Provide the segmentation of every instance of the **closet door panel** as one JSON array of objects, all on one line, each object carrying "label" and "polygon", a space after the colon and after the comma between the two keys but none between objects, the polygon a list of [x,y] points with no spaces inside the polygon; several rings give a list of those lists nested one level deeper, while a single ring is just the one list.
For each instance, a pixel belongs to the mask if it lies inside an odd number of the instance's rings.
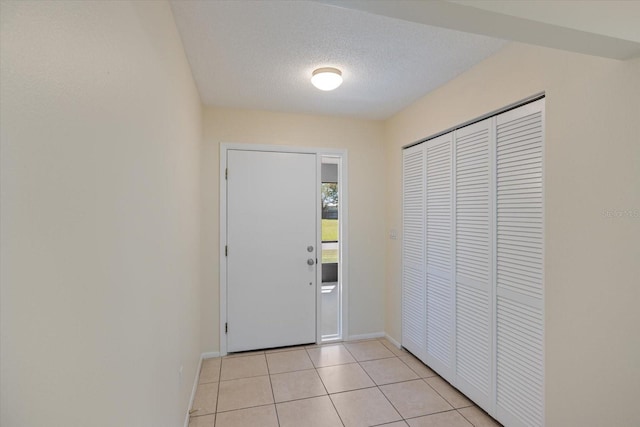
[{"label": "closet door panel", "polygon": [[542,426],[544,422],[543,394],[544,390],[544,376],[543,255],[543,159],[544,137],[544,100],[540,100],[496,116],[496,188],[497,240],[496,245],[497,337],[496,379],[497,417],[504,423],[517,426]]},{"label": "closet door panel", "polygon": [[403,150],[403,220],[402,255],[402,346],[418,357],[424,359],[426,352],[426,308],[425,225],[425,166],[424,145],[419,145]]},{"label": "closet door panel", "polygon": [[453,362],[453,319],[454,313],[453,259],[454,255],[452,234],[453,230],[452,154],[452,132],[431,140],[425,143],[426,159],[426,215],[427,317],[427,353],[426,362],[448,380],[452,382]]},{"label": "closet door panel", "polygon": [[490,118],[455,131],[455,224],[456,312],[456,384],[459,389],[488,410],[492,408],[493,382],[493,282],[493,213],[492,144],[494,119]]},{"label": "closet door panel", "polygon": [[525,105],[430,140],[403,153],[403,297],[402,337],[403,345],[505,426],[544,426],[544,223],[543,163],[544,155],[544,99]]}]

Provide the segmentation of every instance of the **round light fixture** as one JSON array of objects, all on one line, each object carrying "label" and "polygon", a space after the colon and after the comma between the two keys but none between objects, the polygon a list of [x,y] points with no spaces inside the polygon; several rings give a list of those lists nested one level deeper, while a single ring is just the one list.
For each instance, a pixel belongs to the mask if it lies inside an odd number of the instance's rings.
[{"label": "round light fixture", "polygon": [[320,68],[313,71],[311,81],[314,86],[319,89],[325,91],[330,91],[335,89],[341,85],[343,80],[341,71],[339,69],[328,67]]}]

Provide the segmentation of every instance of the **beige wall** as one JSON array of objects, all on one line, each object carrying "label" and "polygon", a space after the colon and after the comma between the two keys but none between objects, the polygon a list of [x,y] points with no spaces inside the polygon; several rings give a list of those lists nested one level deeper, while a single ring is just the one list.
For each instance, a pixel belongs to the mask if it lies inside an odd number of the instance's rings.
[{"label": "beige wall", "polygon": [[[412,105],[386,122],[387,194],[387,227],[401,229],[401,146],[420,139],[542,91],[546,91],[546,216],[545,293],[546,327],[546,418],[548,426],[640,425],[640,407],[635,401],[640,392],[640,183],[640,60],[622,62],[517,44],[511,45]],[[400,338],[400,240],[387,243],[386,331],[396,338]],[[605,213],[618,210],[611,219]]]},{"label": "beige wall", "polygon": [[202,198],[203,260],[202,337],[204,351],[219,351],[219,345],[219,163],[220,143],[271,144],[293,146],[339,148],[348,150],[349,238],[349,336],[384,332],[384,257],[385,253],[384,210],[385,166],[382,126],[380,122],[331,117],[256,111],[209,108],[204,113],[204,150],[202,158]]},{"label": "beige wall", "polygon": [[[198,94],[167,2],[2,2],[1,9],[1,287],[1,425],[8,427],[60,426],[179,426],[184,421],[200,352],[199,309],[199,156],[202,133],[202,114]],[[184,368],[182,382],[177,374],[181,364]]]}]

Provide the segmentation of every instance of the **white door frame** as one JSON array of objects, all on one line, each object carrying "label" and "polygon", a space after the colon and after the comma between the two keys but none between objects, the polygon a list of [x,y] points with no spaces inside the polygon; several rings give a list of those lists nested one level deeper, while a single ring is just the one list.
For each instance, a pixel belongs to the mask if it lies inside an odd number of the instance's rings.
[{"label": "white door frame", "polygon": [[[339,174],[340,178],[340,207],[341,211],[340,226],[340,249],[342,306],[341,319],[341,334],[343,339],[347,336],[348,326],[348,317],[347,313],[348,299],[348,203],[347,149],[300,147],[277,145],[245,144],[236,143],[220,143],[220,152],[219,183],[220,187],[219,200],[220,236],[219,243],[219,288],[220,292],[219,317],[220,356],[227,355],[227,342],[225,328],[227,320],[227,269],[225,251],[227,243],[227,187],[226,183],[227,151],[234,150],[315,154],[317,167],[316,182],[317,200],[320,201],[321,173],[321,157],[325,155],[341,158]],[[321,268],[316,268],[316,343],[321,343],[321,289],[322,277]],[[316,248],[320,249],[322,237],[321,230],[321,221],[317,220]],[[317,218],[321,218],[321,203],[317,203]],[[318,264],[321,264],[321,250],[317,250]]]}]

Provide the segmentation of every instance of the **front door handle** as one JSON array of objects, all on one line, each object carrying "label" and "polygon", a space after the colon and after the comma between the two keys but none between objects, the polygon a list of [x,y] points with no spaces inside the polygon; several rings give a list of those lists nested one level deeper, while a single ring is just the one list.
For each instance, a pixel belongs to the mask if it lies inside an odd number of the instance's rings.
[{"label": "front door handle", "polygon": [[311,258],[310,257],[307,261],[307,263],[310,267],[311,266],[315,264],[315,260]]}]

